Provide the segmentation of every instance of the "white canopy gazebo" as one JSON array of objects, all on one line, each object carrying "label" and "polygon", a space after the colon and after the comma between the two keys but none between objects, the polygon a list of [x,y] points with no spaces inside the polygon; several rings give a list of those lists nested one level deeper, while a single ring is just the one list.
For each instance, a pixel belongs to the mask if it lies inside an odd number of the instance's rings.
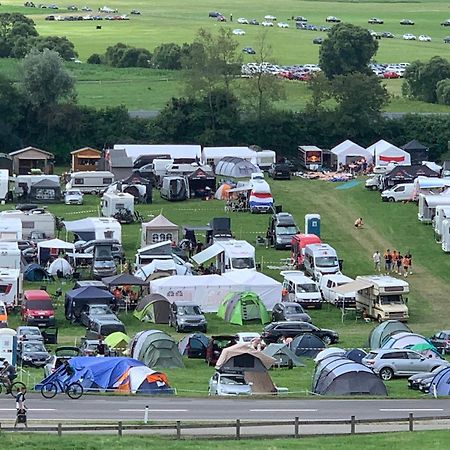
[{"label": "white canopy gazebo", "polygon": [[374,162],[375,166],[385,166],[390,163],[395,163],[399,165],[411,165],[411,161],[410,154],[396,146],[382,139],[371,145],[366,149],[374,156]]},{"label": "white canopy gazebo", "polygon": [[74,253],[75,249],[74,244],[56,238],[54,239],[39,242],[37,245],[38,254],[37,255],[39,263],[41,262],[41,255],[42,249],[48,249],[51,256],[57,256],[61,251],[70,252]]},{"label": "white canopy gazebo", "polygon": [[330,150],[332,154],[336,155],[338,165],[340,164],[345,165],[349,164],[360,158],[364,158],[368,164],[371,164],[373,159],[373,153],[350,140],[347,139]]}]

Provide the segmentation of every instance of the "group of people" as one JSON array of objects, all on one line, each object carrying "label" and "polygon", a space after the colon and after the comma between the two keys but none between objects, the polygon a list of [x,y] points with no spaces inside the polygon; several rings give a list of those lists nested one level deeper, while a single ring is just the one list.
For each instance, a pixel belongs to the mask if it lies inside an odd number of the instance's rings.
[{"label": "group of people", "polygon": [[381,263],[383,258],[384,264],[384,272],[387,276],[387,274],[396,273],[405,277],[412,274],[412,256],[410,251],[402,255],[400,251],[387,249],[382,256],[378,250],[373,254],[373,259],[374,267],[375,271],[382,272]]},{"label": "group of people", "polygon": [[240,193],[237,198],[238,199],[231,199],[231,198],[226,201],[225,208],[225,212],[243,212],[247,211],[249,207],[248,204],[248,197],[244,194]]}]

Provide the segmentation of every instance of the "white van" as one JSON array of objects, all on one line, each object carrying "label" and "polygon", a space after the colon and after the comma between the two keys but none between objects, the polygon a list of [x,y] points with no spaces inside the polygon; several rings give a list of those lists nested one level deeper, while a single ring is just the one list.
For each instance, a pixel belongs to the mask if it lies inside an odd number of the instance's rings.
[{"label": "white van", "polygon": [[305,275],[302,271],[291,270],[289,271],[283,271],[279,273],[284,277],[282,288],[283,286],[283,301],[294,302],[301,304],[304,307],[310,307],[318,309],[322,308],[322,298],[317,283],[313,280]]},{"label": "white van", "polygon": [[327,244],[321,243],[323,244],[310,244],[305,247],[304,258],[304,265],[306,274],[310,275],[314,280],[320,280],[321,276],[327,274],[333,274],[340,273],[340,268],[337,254],[334,248]]},{"label": "white van", "polygon": [[381,199],[384,201],[394,202],[403,201],[412,201],[414,198],[415,187],[414,183],[407,183],[401,184],[396,185],[389,189],[385,190],[381,193]]},{"label": "white van", "polygon": [[8,210],[0,212],[0,220],[11,218],[19,218],[22,223],[22,239],[31,239],[34,235],[38,234],[46,239],[55,237],[55,218],[52,214],[41,208],[39,208],[28,211],[12,210]]},{"label": "white van", "polygon": [[135,197],[128,193],[105,193],[102,198],[101,203],[101,213],[103,217],[113,217],[122,210],[128,210],[132,214],[134,214],[134,201]]},{"label": "white van", "polygon": [[65,189],[68,190],[75,188],[79,189],[81,192],[91,194],[96,194],[104,190],[111,184],[114,182],[114,176],[111,172],[107,171],[82,171],[80,172],[71,173],[69,182],[66,185]]},{"label": "white van", "polygon": [[356,292],[350,292],[343,294],[335,292],[335,288],[339,287],[354,281],[353,279],[349,277],[339,273],[340,274],[327,275],[323,275],[320,280],[319,286],[322,296],[325,301],[330,303],[340,308],[355,308],[356,298]]},{"label": "white van", "polygon": [[23,276],[20,271],[20,269],[14,269],[0,268],[0,301],[4,303],[7,309],[11,309],[20,304],[23,294]]}]

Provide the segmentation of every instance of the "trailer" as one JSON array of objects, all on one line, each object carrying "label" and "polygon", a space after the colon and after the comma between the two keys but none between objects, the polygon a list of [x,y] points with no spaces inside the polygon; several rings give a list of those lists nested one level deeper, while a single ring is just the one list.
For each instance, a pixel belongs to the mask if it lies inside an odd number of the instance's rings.
[{"label": "trailer", "polygon": [[12,269],[21,270],[21,252],[18,246],[17,242],[0,242],[0,268],[5,269]]},{"label": "trailer", "polygon": [[44,209],[40,208],[36,208],[29,211],[13,210],[8,210],[0,212],[0,222],[5,219],[14,218],[19,218],[22,223],[22,239],[35,239],[33,240],[53,238],[55,237],[55,217]]},{"label": "trailer", "polygon": [[66,190],[76,188],[84,193],[91,194],[97,194],[105,190],[108,186],[114,182],[114,176],[112,172],[106,171],[86,171],[80,172],[71,173],[69,182],[66,185]]},{"label": "trailer", "polygon": [[3,218],[0,221],[0,241],[9,241],[16,242],[22,239],[22,221],[18,217],[12,218]]},{"label": "trailer", "polygon": [[316,146],[298,146],[298,154],[301,165],[308,170],[312,171],[316,171],[320,169],[322,165],[323,161],[323,153],[321,149]]},{"label": "trailer", "polygon": [[0,268],[0,302],[3,302],[8,310],[10,310],[19,305],[22,299],[23,293],[23,275],[19,269]]},{"label": "trailer", "polygon": [[125,211],[129,212],[132,216],[134,213],[134,201],[135,197],[128,193],[124,193],[120,192],[118,193],[105,193],[102,198],[101,203],[101,213],[103,217],[116,217],[117,214],[121,214]]}]

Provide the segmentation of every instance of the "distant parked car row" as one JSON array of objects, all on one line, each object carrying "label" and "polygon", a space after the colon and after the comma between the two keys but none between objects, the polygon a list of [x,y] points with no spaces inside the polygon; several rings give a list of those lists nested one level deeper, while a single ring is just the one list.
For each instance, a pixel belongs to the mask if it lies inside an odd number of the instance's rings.
[{"label": "distant parked car row", "polygon": [[45,17],[45,21],[95,21],[108,20],[112,20],[116,21],[117,20],[121,21],[126,20],[131,20],[126,14],[124,15],[105,16],[95,15],[77,16],[71,15],[67,15],[63,16],[59,15],[50,15]]}]

